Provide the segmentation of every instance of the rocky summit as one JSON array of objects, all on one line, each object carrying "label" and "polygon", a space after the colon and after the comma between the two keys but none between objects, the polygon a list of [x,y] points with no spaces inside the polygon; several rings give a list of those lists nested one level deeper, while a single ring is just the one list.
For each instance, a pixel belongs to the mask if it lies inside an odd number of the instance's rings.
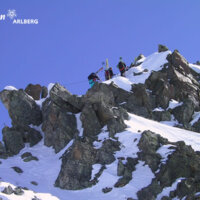
[{"label": "rocky summit", "polygon": [[5,126],[2,131],[3,140],[0,144],[0,198],[9,199],[9,195],[19,195],[22,200],[28,191],[31,199],[81,199],[85,200],[100,199],[138,200],[175,199],[182,199],[191,200],[200,198],[200,70],[197,64],[191,64],[176,50],[172,53],[165,45],[159,45],[158,52],[146,57],[140,53],[135,62],[127,70],[124,77],[117,75],[110,80],[101,83],[97,83],[82,96],[73,95],[63,86],[58,83],[52,84],[47,87],[29,84],[26,88],[17,90],[7,86],[0,94],[0,99],[7,109],[12,122],[12,127]]}]

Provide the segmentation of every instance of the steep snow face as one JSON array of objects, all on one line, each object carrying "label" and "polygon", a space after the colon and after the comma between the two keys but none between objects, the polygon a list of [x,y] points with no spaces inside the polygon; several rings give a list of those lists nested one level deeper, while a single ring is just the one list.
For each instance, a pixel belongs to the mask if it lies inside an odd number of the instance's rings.
[{"label": "steep snow face", "polygon": [[[153,121],[137,116],[133,114],[129,114],[131,119],[126,121],[128,127],[124,132],[116,134],[121,144],[121,150],[115,153],[116,161],[109,165],[106,165],[106,168],[103,173],[99,178],[99,182],[94,186],[87,189],[76,191],[63,190],[54,187],[54,183],[58,175],[61,165],[61,160],[59,159],[66,149],[67,150],[73,143],[73,139],[63,150],[57,154],[54,153],[54,150],[43,145],[43,141],[32,147],[27,146],[17,155],[9,158],[5,160],[1,159],[0,170],[0,197],[4,199],[14,200],[18,199],[23,200],[31,200],[35,196],[42,200],[55,200],[59,199],[62,200],[69,199],[73,200],[77,199],[88,200],[103,200],[101,199],[112,200],[114,198],[121,200],[127,199],[128,197],[137,198],[137,193],[140,189],[149,185],[154,177],[154,175],[148,165],[146,165],[141,161],[136,165],[136,169],[132,175],[133,179],[125,186],[121,188],[115,188],[114,185],[120,177],[117,174],[118,158],[122,156],[125,157],[124,163],[127,157],[135,158],[139,150],[138,145],[141,135],[144,130],[150,130],[168,139],[169,141],[174,142],[184,140],[187,145],[191,145],[194,150],[200,151],[200,134],[182,129],[172,127]],[[18,186],[27,187],[29,190],[25,192],[22,196],[16,197],[16,195],[7,195],[1,192],[10,183],[13,188]],[[39,160],[37,161],[24,162],[20,155],[26,152],[30,152],[33,156],[37,156]],[[168,155],[172,153],[168,146],[164,146],[157,151],[162,157],[165,163]],[[178,179],[171,187],[167,188],[159,195],[157,199],[175,188],[177,184]],[[106,127],[105,127],[100,134],[98,139],[102,141],[109,137],[106,131]],[[97,164],[93,166],[92,176],[99,172],[101,166]],[[18,174],[11,168],[16,166],[22,169],[24,173]],[[113,188],[109,193],[103,193],[102,189],[106,187]],[[38,183],[38,185],[31,184],[32,180]]]},{"label": "steep snow face", "polygon": [[[168,62],[166,59],[167,55],[172,53],[170,52],[172,51],[165,51],[167,52],[162,52],[160,53],[156,52],[149,56],[142,59],[143,63],[140,65],[139,66],[130,68],[125,74],[125,77],[123,77],[117,76],[110,80],[103,82],[109,85],[112,81],[121,88],[125,90],[130,91],[131,89],[131,84],[133,84],[144,83],[147,78],[148,78],[152,71],[159,71],[164,64]],[[141,75],[135,75],[134,77],[134,73],[136,74],[141,73]]]}]

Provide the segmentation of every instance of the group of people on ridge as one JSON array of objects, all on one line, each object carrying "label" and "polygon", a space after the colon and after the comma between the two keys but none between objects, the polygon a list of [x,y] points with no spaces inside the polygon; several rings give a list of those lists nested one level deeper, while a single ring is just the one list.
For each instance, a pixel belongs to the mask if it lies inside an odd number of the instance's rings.
[{"label": "group of people on ridge", "polygon": [[[88,78],[89,84],[91,88],[95,83],[96,81],[100,81],[100,79],[97,74],[102,70],[104,69],[105,62],[104,64],[104,62],[102,63],[103,67],[101,67],[95,74],[94,72],[89,75]],[[105,80],[108,80],[112,78],[115,74],[113,72],[112,67],[109,67],[108,63],[108,59],[106,59],[106,63],[104,75],[105,75]],[[125,63],[123,61],[121,56],[120,59],[120,60],[117,66],[120,72],[121,76],[125,77],[125,72],[127,68]]]}]

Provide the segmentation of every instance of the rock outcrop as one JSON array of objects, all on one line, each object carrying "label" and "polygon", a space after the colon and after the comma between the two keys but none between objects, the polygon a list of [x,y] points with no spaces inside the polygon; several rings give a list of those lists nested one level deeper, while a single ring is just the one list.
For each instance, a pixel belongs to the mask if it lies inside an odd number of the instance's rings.
[{"label": "rock outcrop", "polygon": [[39,126],[42,122],[42,113],[39,106],[36,103],[29,95],[27,95],[25,91],[21,89],[19,90],[3,90],[0,94],[0,98],[3,103],[8,110],[10,117],[12,120],[12,124],[16,126],[33,125]]},{"label": "rock outcrop", "polygon": [[[6,107],[12,120],[12,127],[4,127],[3,131],[3,143],[0,142],[0,158],[4,158],[18,154],[25,146],[27,142],[31,147],[38,143],[42,138],[41,129],[44,135],[44,145],[51,147],[58,153],[68,145],[69,147],[61,157],[62,161],[61,169],[55,182],[55,186],[63,189],[74,190],[84,189],[92,186],[98,183],[100,177],[108,165],[115,163],[116,167],[117,181],[111,186],[102,188],[103,193],[113,192],[113,189],[124,187],[133,179],[133,173],[140,164],[147,166],[154,177],[150,184],[138,191],[137,195],[139,200],[155,200],[165,187],[169,187],[178,180],[177,186],[169,195],[161,198],[168,199],[178,198],[193,199],[200,190],[200,153],[195,151],[183,142],[170,142],[166,139],[148,129],[129,143],[139,150],[131,154],[121,151],[124,147],[119,135],[128,128],[126,122],[129,118],[129,113],[133,113],[144,117],[158,121],[170,121],[173,117],[180,127],[200,132],[200,122],[199,118],[192,126],[191,122],[195,113],[200,111],[200,103],[199,99],[200,95],[200,75],[192,70],[184,57],[176,50],[167,56],[167,63],[160,67],[160,71],[152,71],[144,84],[132,84],[131,92],[126,91],[120,88],[112,82],[109,84],[97,83],[82,96],[73,95],[64,87],[57,83],[48,91],[46,87],[29,84],[25,90],[3,90],[0,94],[0,99]],[[38,161],[37,155],[33,156],[29,151],[20,156],[24,162]],[[171,108],[169,106],[172,99],[180,103],[178,106]],[[167,47],[159,45],[158,53],[168,51]],[[159,150],[163,148],[167,151],[165,158]],[[7,188],[5,192],[12,193],[16,192],[11,188]],[[24,173],[16,166],[12,168],[19,173]],[[93,174],[94,165],[98,165],[98,170]],[[42,98],[42,106],[37,102]],[[136,59],[138,60],[143,59],[142,55]],[[16,189],[20,195],[20,190]],[[32,180],[32,184],[36,184]],[[120,152],[119,156],[116,155]]]}]

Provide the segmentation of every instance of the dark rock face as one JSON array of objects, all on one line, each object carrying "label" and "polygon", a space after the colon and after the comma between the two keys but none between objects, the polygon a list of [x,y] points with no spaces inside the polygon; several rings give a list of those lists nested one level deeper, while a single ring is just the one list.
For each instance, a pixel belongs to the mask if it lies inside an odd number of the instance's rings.
[{"label": "dark rock face", "polygon": [[6,150],[4,146],[0,140],[0,158],[6,158],[7,157]]},{"label": "dark rock face", "polygon": [[0,98],[3,103],[8,110],[10,116],[12,120],[12,124],[17,125],[29,125],[31,124],[36,125],[40,125],[42,122],[42,115],[41,111],[39,107],[31,97],[26,94],[23,90],[17,90],[19,91],[14,90],[10,91],[6,90],[3,90],[0,94]]},{"label": "dark rock face", "polygon": [[11,127],[13,128],[6,127],[2,130],[3,136],[3,140],[5,144],[5,148],[7,153],[10,155],[14,155],[18,154],[20,150],[24,148],[25,144],[23,143],[29,143],[31,147],[32,146],[33,146],[39,142],[42,138],[41,133],[35,130],[36,129],[31,128],[28,126],[24,127]]},{"label": "dark rock face", "polygon": [[136,85],[132,85],[132,89],[133,93],[128,97],[126,104],[123,104],[122,107],[126,109],[129,112],[142,116],[147,118],[151,118],[151,108],[153,103],[151,97],[147,91],[146,90],[145,86],[142,84],[138,84]]},{"label": "dark rock face", "polygon": [[170,121],[171,119],[171,113],[168,111],[155,111],[151,114],[153,114],[152,118],[157,121]]},{"label": "dark rock face", "polygon": [[42,129],[45,134],[44,139],[44,144],[47,146],[53,146],[53,149],[54,147],[56,153],[58,152],[67,145],[69,141],[75,137],[78,133],[77,126],[76,118],[75,115],[71,113],[67,113],[66,109],[62,109],[59,107],[54,103],[48,101],[46,102],[47,106],[44,105],[42,110],[43,114],[43,122]]},{"label": "dark rock face", "polygon": [[23,171],[21,168],[14,166],[16,167],[12,167],[14,171],[20,174],[24,172]]},{"label": "dark rock face", "polygon": [[17,131],[12,129],[13,128],[5,127],[4,128],[2,131],[3,135],[3,140],[5,144],[6,152],[10,155],[15,155],[19,153],[21,149],[23,149],[25,146],[23,138],[23,133]]},{"label": "dark rock face", "polygon": [[184,105],[179,106],[174,109],[173,110],[172,112],[175,117],[179,122],[180,123],[185,124],[187,124],[191,121],[192,117],[193,113],[194,115],[194,105],[192,101],[190,100],[184,100],[186,101],[182,104]]},{"label": "dark rock face", "polygon": [[158,50],[159,54],[160,52],[164,52],[169,50],[166,46],[159,44],[158,46]]},{"label": "dark rock face", "polygon": [[42,86],[38,84],[34,85],[33,84],[29,84],[25,89],[25,92],[29,95],[35,100],[39,100],[41,96],[42,88]]},{"label": "dark rock face", "polygon": [[93,109],[92,105],[88,104],[90,105],[85,105],[82,111],[80,118],[81,119],[83,128],[84,128],[83,135],[86,136],[94,137],[95,136],[99,133],[101,132],[102,125],[101,124],[94,109]]},{"label": "dark rock face", "polygon": [[52,89],[51,88],[50,95],[51,101],[55,103],[56,105],[65,109],[69,112],[75,113],[79,113],[80,112],[82,107],[83,107],[82,100],[82,98],[75,95],[73,95],[62,86],[58,84],[55,84]]},{"label": "dark rock face", "polygon": [[154,172],[158,169],[160,162],[161,156],[157,153],[156,152],[161,145],[165,144],[167,140],[165,140],[158,135],[150,131],[146,131],[142,133],[142,136],[138,145],[139,149],[142,151],[138,153],[138,155],[139,159],[145,161],[149,166]]},{"label": "dark rock face", "polygon": [[66,152],[64,153],[68,155],[63,155],[62,162],[61,170],[55,184],[58,187],[66,189],[72,190],[82,189],[91,186],[90,180],[91,178],[92,166],[95,162],[96,158],[96,152],[94,148],[90,145],[81,141],[76,141],[73,145],[71,150],[70,152]]},{"label": "dark rock face", "polygon": [[[139,143],[139,147],[141,151],[138,153],[139,159],[144,160],[155,173],[155,177],[150,185],[144,188],[137,193],[138,199],[142,200],[151,199],[156,199],[157,195],[163,190],[163,188],[171,186],[178,178],[184,178],[179,182],[177,187],[174,191],[170,193],[170,198],[174,198],[177,197],[181,199],[185,196],[188,197],[185,199],[190,199],[190,197],[194,197],[199,190],[200,186],[200,168],[199,170],[200,162],[200,158],[199,154],[194,151],[190,146],[186,146],[184,142],[180,142],[172,143],[169,142],[165,139],[149,131],[145,131],[142,135]],[[168,162],[160,164],[155,160],[159,161],[155,157],[157,149],[161,146],[166,144],[173,144],[174,152],[168,156]]]}]

